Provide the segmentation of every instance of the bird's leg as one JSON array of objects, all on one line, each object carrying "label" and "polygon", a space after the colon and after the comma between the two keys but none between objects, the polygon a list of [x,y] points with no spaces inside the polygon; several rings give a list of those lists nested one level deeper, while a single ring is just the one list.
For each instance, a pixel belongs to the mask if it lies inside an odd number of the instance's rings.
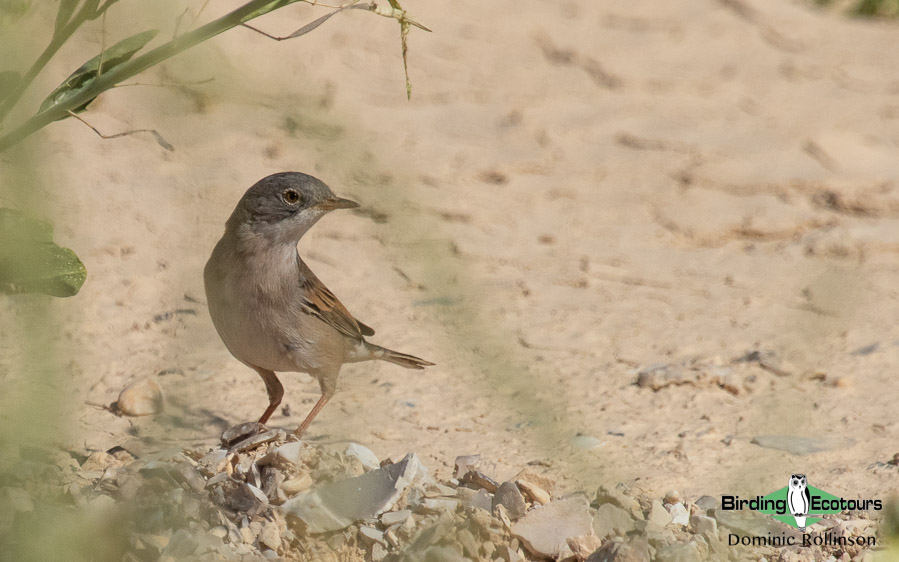
[{"label": "bird's leg", "polygon": [[284,390],[282,385],[274,372],[272,371],[256,367],[253,367],[264,381],[269,399],[269,405],[258,421],[259,424],[265,424],[275,410],[280,404],[284,394]]},{"label": "bird's leg", "polygon": [[322,391],[322,395],[298,428],[294,432],[295,437],[301,437],[316,416],[329,400],[333,397],[336,392],[337,384],[337,370],[330,376],[319,373],[314,374],[319,380],[320,386]]}]

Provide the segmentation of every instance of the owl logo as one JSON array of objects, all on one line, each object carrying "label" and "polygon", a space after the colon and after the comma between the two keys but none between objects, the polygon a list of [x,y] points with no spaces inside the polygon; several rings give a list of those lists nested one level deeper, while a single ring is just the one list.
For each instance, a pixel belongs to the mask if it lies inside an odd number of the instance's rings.
[{"label": "owl logo", "polygon": [[810,506],[810,495],[808,489],[807,479],[805,474],[792,474],[789,481],[788,500],[790,511],[793,516],[800,531],[805,531],[805,524]]}]

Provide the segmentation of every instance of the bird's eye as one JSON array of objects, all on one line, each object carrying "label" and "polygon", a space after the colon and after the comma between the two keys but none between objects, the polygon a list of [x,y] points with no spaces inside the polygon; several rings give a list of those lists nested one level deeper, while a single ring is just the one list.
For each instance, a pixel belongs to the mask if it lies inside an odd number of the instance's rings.
[{"label": "bird's eye", "polygon": [[291,205],[297,205],[301,200],[301,195],[295,190],[291,189],[287,189],[282,193],[282,197],[285,202]]}]

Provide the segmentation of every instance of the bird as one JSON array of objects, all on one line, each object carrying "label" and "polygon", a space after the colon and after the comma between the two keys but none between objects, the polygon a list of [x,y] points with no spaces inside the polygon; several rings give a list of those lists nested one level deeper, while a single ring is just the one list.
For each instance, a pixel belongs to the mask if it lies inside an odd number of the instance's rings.
[{"label": "bird", "polygon": [[283,399],[284,390],[276,372],[305,372],[317,379],[322,395],[294,433],[298,437],[302,436],[319,412],[336,393],[339,373],[343,364],[374,360],[387,361],[409,369],[420,370],[435,364],[418,357],[388,349],[365,340],[376,333],[369,326],[354,318],[342,303],[316,276],[299,255],[297,245],[303,235],[324,216],[334,210],[358,208],[359,203],[336,196],[324,182],[310,175],[298,172],[281,172],[261,179],[247,190],[226,222],[224,233],[214,248],[204,270],[204,285],[211,320],[222,341],[234,357],[257,372],[265,384],[269,403],[258,422],[263,428]]},{"label": "bird", "polygon": [[789,481],[788,488],[788,499],[791,515],[793,515],[797,525],[801,531],[805,531],[806,527],[806,516],[808,515],[810,506],[810,496],[807,484],[807,478],[805,474],[792,474]]}]

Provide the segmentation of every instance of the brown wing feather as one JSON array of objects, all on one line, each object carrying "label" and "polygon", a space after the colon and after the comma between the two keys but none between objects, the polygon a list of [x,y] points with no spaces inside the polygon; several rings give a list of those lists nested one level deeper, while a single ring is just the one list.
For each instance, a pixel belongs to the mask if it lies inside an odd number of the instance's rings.
[{"label": "brown wing feather", "polygon": [[343,334],[354,339],[361,340],[364,335],[370,335],[374,333],[372,329],[356,321],[345,307],[329,289],[310,272],[303,281],[304,295],[301,305],[308,312],[317,317]]}]

